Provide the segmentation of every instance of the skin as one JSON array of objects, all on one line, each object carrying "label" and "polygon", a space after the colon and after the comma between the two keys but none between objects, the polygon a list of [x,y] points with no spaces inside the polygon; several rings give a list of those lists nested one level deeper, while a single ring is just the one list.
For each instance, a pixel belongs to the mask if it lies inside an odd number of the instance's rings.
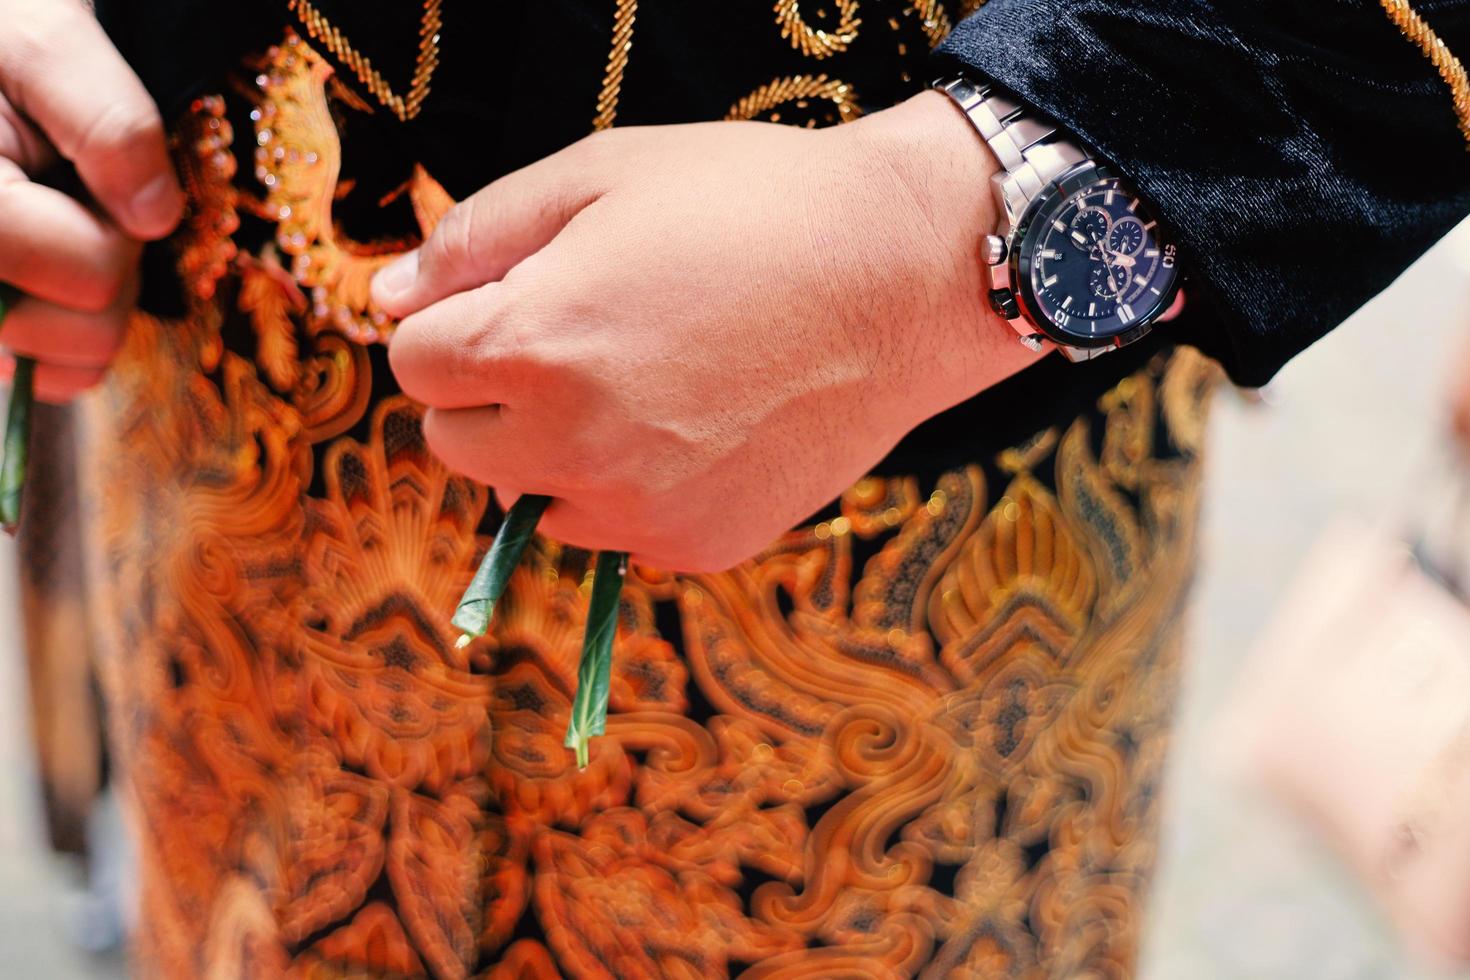
[{"label": "skin", "polygon": [[[161,118],[145,89],[98,26],[88,8],[75,0],[2,0],[0,15],[7,27],[0,34],[0,215],[0,278],[26,294],[0,325],[0,347],[37,358],[36,389],[39,399],[62,403],[99,381],[121,342],[135,293],[140,242],[168,235],[182,215],[183,197],[169,160]],[[83,203],[33,180],[63,160],[72,162],[94,201]],[[14,369],[12,357],[0,361],[0,374]]]},{"label": "skin", "polygon": [[422,248],[382,271],[373,286],[376,302],[402,321],[390,345],[391,365],[404,391],[429,406],[425,429],[430,446],[448,465],[496,488],[502,505],[533,491],[555,497],[540,526],[545,534],[582,547],[623,550],[658,568],[713,572],[743,561],[841,493],[921,421],[1002,380],[1037,359],[987,307],[979,238],[997,223],[988,181],[999,165],[944,95],[930,92],[848,126],[815,131],[758,123],[715,123],[611,130],[491,184],[452,210]]},{"label": "skin", "polygon": [[[389,350],[402,389],[427,405],[426,438],[448,465],[496,488],[503,505],[526,491],[552,495],[541,530],[572,545],[632,552],[635,559],[676,571],[718,570],[740,562],[841,493],[919,422],[1020,370],[1036,359],[987,308],[977,244],[996,219],[988,184],[997,162],[943,95],[928,93],[851,125],[816,132],[759,123],[717,123],[625,129],[601,133],[492,184],[452,210],[426,244],[380,274],[373,287],[378,305],[402,321]],[[168,235],[181,216],[183,199],[169,162],[159,111],[79,0],[0,0],[0,186],[0,277],[27,294],[0,326],[0,346],[38,359],[38,396],[61,402],[96,382],[120,345],[133,298],[139,242]],[[62,159],[73,162],[93,201],[82,203],[33,180]]]},{"label": "skin", "polygon": [[1464,454],[1470,459],[1470,346],[1461,353],[1460,365],[1450,394],[1451,422],[1453,431]]}]

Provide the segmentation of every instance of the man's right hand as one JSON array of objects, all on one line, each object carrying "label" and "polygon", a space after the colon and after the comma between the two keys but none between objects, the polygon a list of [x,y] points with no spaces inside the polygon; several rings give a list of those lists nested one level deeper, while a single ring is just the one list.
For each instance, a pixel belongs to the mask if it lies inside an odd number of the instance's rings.
[{"label": "man's right hand", "polygon": [[[39,399],[64,402],[98,381],[120,345],[135,294],[139,242],[163,237],[173,229],[182,214],[183,196],[169,159],[161,117],[147,92],[81,0],[0,0],[0,279],[27,294],[0,323],[0,348],[37,359],[36,388]],[[32,181],[60,159],[70,160],[96,202],[94,206]]]}]

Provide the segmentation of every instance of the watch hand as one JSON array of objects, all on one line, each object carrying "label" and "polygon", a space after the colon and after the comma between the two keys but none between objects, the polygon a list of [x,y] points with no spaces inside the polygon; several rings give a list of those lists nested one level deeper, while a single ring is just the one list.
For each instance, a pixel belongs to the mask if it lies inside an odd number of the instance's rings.
[{"label": "watch hand", "polygon": [[[1112,260],[1117,258],[1124,268],[1131,267],[1135,262],[1128,257],[1111,252],[1100,238],[1094,238],[1093,243],[1097,248],[1100,257],[1107,271],[1107,282],[1114,295],[1121,297],[1123,290],[1117,285],[1114,274],[1117,268]],[[1127,264],[1122,261],[1128,259]]]},{"label": "watch hand", "polygon": [[1136,258],[1114,250],[1110,249],[1101,237],[1093,239],[1093,243],[1098,249],[1103,260],[1110,268],[1112,264],[1109,260],[1109,256],[1124,268],[1129,269],[1136,267]]}]

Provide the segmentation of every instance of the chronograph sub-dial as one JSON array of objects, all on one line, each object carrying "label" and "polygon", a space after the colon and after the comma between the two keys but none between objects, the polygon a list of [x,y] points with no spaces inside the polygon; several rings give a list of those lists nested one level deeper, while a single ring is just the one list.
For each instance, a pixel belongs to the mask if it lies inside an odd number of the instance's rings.
[{"label": "chronograph sub-dial", "polygon": [[1142,249],[1147,236],[1143,222],[1131,215],[1119,219],[1113,223],[1107,237],[1107,248],[1117,255],[1132,256]]},{"label": "chronograph sub-dial", "polygon": [[1114,265],[1094,264],[1089,273],[1089,287],[1092,295],[1102,299],[1116,301],[1129,286],[1129,273],[1125,267]]},{"label": "chronograph sub-dial", "polygon": [[1069,239],[1074,246],[1083,251],[1093,251],[1099,243],[1107,241],[1113,220],[1104,209],[1095,207],[1080,209],[1070,224]]}]

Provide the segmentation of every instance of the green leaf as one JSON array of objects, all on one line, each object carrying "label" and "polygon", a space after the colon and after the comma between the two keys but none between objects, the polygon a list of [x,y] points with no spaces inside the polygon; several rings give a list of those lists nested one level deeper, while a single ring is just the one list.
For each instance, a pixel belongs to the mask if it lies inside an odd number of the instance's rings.
[{"label": "green leaf", "polygon": [[[0,461],[0,524],[6,532],[13,534],[19,521],[27,471],[31,424],[31,412],[34,401],[34,381],[35,361],[29,357],[17,356],[4,434],[3,457]],[[22,295],[10,286],[0,286],[0,322]]]},{"label": "green leaf", "polygon": [[9,533],[13,533],[19,522],[24,488],[26,482],[31,425],[31,411],[34,400],[34,373],[36,362],[29,357],[17,356],[5,430],[3,459],[0,463],[0,524]]},{"label": "green leaf", "polygon": [[619,552],[603,552],[598,555],[578,672],[578,682],[564,744],[575,750],[578,769],[585,769],[588,763],[590,738],[605,732],[610,690],[610,674],[621,592],[626,570],[626,554]]},{"label": "green leaf", "polygon": [[457,642],[461,648],[488,631],[496,604],[506,589],[511,575],[533,537],[536,527],[551,499],[543,495],[522,495],[511,507],[490,549],[463,596],[451,621],[463,634]]}]

